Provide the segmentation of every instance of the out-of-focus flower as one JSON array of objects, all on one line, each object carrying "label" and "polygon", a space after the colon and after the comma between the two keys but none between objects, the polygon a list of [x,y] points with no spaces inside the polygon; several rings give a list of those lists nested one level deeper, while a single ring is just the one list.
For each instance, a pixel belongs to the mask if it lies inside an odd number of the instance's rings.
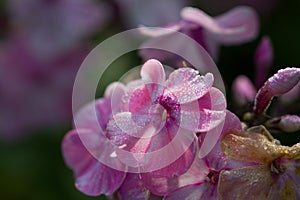
[{"label": "out-of-focus flower", "polygon": [[254,63],[255,67],[255,83],[257,88],[260,88],[267,79],[269,70],[273,64],[273,49],[272,44],[269,38],[270,37],[264,36],[266,37],[263,37],[255,53]]},{"label": "out-of-focus flower", "polygon": [[52,1],[46,0],[26,0],[22,1],[16,0],[8,1],[8,10],[13,28],[12,33],[15,37],[22,38],[29,48],[28,50],[38,59],[42,59],[46,60],[55,59],[62,54],[78,46],[84,38],[101,29],[107,21],[109,19],[110,13],[108,5],[92,0],[56,0]]},{"label": "out-of-focus flower", "polygon": [[169,23],[175,22],[179,20],[180,16],[180,10],[187,4],[188,0],[166,0],[162,1],[158,0],[115,0],[119,8],[122,19],[126,24],[130,28],[135,28],[142,24],[146,26],[160,26]]},{"label": "out-of-focus flower", "polygon": [[[174,48],[183,49],[187,48],[179,41],[175,41],[171,39],[173,34],[180,32],[185,34],[192,38],[205,48],[216,61],[219,53],[219,45],[233,45],[245,43],[255,38],[258,31],[258,20],[256,12],[249,7],[244,7],[240,6],[233,9],[222,15],[212,18],[202,11],[198,9],[189,7],[182,9],[181,14],[182,20],[176,23],[166,26],[170,31],[161,31],[161,29],[152,28],[142,29],[144,34],[152,37],[141,46],[145,46],[157,44],[158,46],[162,43],[175,43]],[[154,58],[164,60],[168,58],[158,50],[143,49],[139,52],[145,59]]]},{"label": "out-of-focus flower", "polygon": [[246,104],[254,101],[255,95],[257,91],[263,84],[267,79],[268,75],[268,72],[272,65],[273,61],[273,49],[272,44],[269,38],[270,37],[264,36],[266,37],[263,37],[259,44],[255,53],[254,61],[255,71],[255,82],[256,82],[255,86],[249,78],[243,75],[238,76],[234,81],[232,85],[232,89],[233,97],[236,102],[240,107],[244,107]]},{"label": "out-of-focus flower", "polygon": [[300,182],[299,170],[300,165],[299,161],[300,155],[300,143],[290,147],[279,145],[263,127],[253,127],[249,132],[237,131],[231,131],[222,139],[222,149],[229,158],[241,161],[256,163],[255,166],[244,167],[227,171],[223,171],[220,175],[219,196],[221,200],[253,199],[300,199],[300,194],[299,190]]},{"label": "out-of-focus flower", "polygon": [[34,131],[44,127],[49,127],[53,125],[61,125],[71,119],[72,114],[71,105],[72,88],[76,73],[83,59],[88,54],[88,48],[82,47],[73,49],[73,50],[60,56],[60,58],[46,62],[39,61],[30,55],[27,47],[22,41],[16,40],[7,40],[0,48],[0,105],[1,109],[0,116],[0,138],[7,140],[14,140],[26,135],[30,131]]},{"label": "out-of-focus flower", "polygon": [[[167,145],[175,138],[176,134],[181,136],[182,140],[178,141],[167,151],[168,155],[160,155],[164,157],[170,157],[179,150],[186,149],[178,159],[173,163],[164,168],[158,170],[150,173],[157,175],[166,176],[172,176],[184,173],[192,163],[195,153],[195,147],[194,132],[205,132],[211,130],[223,121],[225,117],[226,102],[223,93],[212,86],[213,82],[213,77],[211,73],[204,76],[200,76],[197,71],[189,68],[183,68],[176,70],[170,74],[167,80],[164,69],[160,62],[152,59],[146,62],[141,69],[141,75],[143,84],[135,87],[125,94],[121,107],[122,112],[115,114],[108,124],[108,138],[115,144],[132,153],[147,153],[155,151]],[[155,165],[155,159],[160,159],[150,155],[149,157],[142,156],[141,158],[137,158],[139,163],[148,160],[148,165]],[[143,163],[143,168],[148,168],[147,164]]]},{"label": "out-of-focus flower", "polygon": [[[186,173],[180,176],[171,178],[161,177],[142,177],[148,187],[154,194],[163,195],[165,196],[165,199],[196,199],[200,200],[213,199],[218,199],[218,193],[217,191],[219,175],[222,170],[229,170],[238,167],[242,167],[243,163],[236,162],[226,158],[225,154],[222,153],[221,148],[221,140],[218,141],[213,150],[205,157],[201,159],[197,156],[194,161],[192,165]],[[241,130],[241,123],[237,117],[233,114],[231,112],[227,111],[226,119],[223,127],[221,126],[217,127],[215,131],[221,131],[221,137],[227,132],[232,129]],[[200,133],[200,144],[202,140],[204,135]]]},{"label": "out-of-focus flower", "polygon": [[266,122],[268,128],[276,128],[286,132],[295,132],[299,130],[300,130],[300,117],[296,115],[282,115],[284,116],[273,118],[271,119]]},{"label": "out-of-focus flower", "polygon": [[245,105],[248,103],[253,102],[254,99],[257,91],[256,90],[256,89],[252,83],[249,79],[249,78],[243,75],[239,75],[234,81],[232,86],[233,96],[234,100],[237,102],[241,105]]},{"label": "out-of-focus flower", "polygon": [[[123,94],[123,85],[116,83],[109,85],[106,91],[105,97],[100,99],[93,103],[91,103],[81,109],[75,117],[75,129],[69,132],[64,138],[62,145],[62,150],[65,161],[70,168],[74,171],[76,179],[76,188],[88,195],[96,196],[102,194],[111,195],[120,187],[124,180],[126,175],[125,170],[121,171],[111,168],[100,162],[97,158],[100,157],[104,157],[111,160],[115,166],[121,166],[122,164],[116,156],[111,156],[111,153],[106,150],[107,144],[106,146],[107,139],[105,135],[107,123],[112,114],[111,101],[112,91],[121,95]],[[91,117],[96,110],[96,118]]]},{"label": "out-of-focus flower", "polygon": [[268,79],[258,92],[255,98],[253,112],[257,115],[259,115],[265,112],[271,102],[272,98],[275,96],[279,96],[284,94],[291,90],[291,89],[297,85],[300,80],[300,68],[284,68],[286,69],[279,70],[275,75]]}]

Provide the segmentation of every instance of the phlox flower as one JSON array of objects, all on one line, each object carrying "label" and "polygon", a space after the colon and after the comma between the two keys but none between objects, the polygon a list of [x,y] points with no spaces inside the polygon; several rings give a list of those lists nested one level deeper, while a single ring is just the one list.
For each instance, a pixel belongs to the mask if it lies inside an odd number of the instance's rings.
[{"label": "phlox flower", "polygon": [[[177,49],[187,50],[190,48],[180,41],[175,41],[173,36],[176,36],[176,32],[181,32],[192,38],[207,50],[213,59],[217,60],[219,52],[219,45],[235,45],[247,42],[255,38],[258,31],[258,18],[256,12],[249,7],[241,6],[233,9],[219,16],[213,18],[197,8],[186,7],[181,10],[181,14],[182,20],[176,23],[171,24],[165,27],[168,29],[146,28],[141,29],[142,33],[151,37],[149,40],[144,43],[141,47],[148,46],[165,46],[167,42],[173,44],[173,47]],[[164,60],[174,58],[174,56],[157,50],[149,49],[143,49],[139,52],[145,59],[154,58]]]},{"label": "phlox flower", "polygon": [[[197,71],[190,68],[182,68],[174,71],[166,78],[165,72],[161,63],[156,60],[149,60],[141,67],[141,80],[143,84],[134,87],[125,93],[120,106],[121,112],[114,114],[108,123],[107,128],[107,136],[110,141],[124,150],[132,153],[133,157],[130,160],[127,156],[125,159],[135,163],[131,166],[137,168],[142,172],[149,172],[153,175],[162,176],[170,176],[179,175],[185,172],[191,164],[194,158],[196,151],[197,141],[194,133],[199,132],[206,132],[211,130],[223,121],[225,117],[226,102],[223,93],[212,86],[213,82],[213,75],[209,73],[201,77]],[[154,156],[156,150],[165,149],[158,155]],[[120,155],[120,159],[124,158]]]}]

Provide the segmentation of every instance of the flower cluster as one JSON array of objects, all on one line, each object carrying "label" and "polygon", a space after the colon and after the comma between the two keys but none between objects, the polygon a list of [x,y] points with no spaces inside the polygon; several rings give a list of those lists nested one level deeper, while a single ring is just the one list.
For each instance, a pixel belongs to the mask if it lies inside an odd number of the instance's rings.
[{"label": "flower cluster", "polygon": [[[238,77],[232,87],[235,100],[240,107],[251,106],[243,113],[241,121],[233,112],[228,110],[225,94],[214,85],[214,73],[201,74],[196,70],[186,66],[179,69],[177,65],[172,72],[167,72],[161,63],[155,59],[150,59],[145,62],[140,71],[140,78],[127,83],[115,82],[108,86],[103,97],[83,107],[74,118],[74,129],[67,133],[62,142],[62,152],[67,165],[74,171],[76,188],[87,195],[95,196],[103,194],[118,199],[194,199],[198,200],[279,199],[300,199],[300,142],[290,147],[282,145],[273,133],[284,132],[294,132],[300,130],[300,117],[296,114],[277,112],[267,114],[274,97],[287,95],[300,85],[300,68],[290,67],[280,70],[267,80],[266,76],[273,60],[273,49],[269,39],[265,36],[256,52],[255,61],[257,76],[256,86],[245,76]],[[179,31],[193,38],[206,49],[215,60],[217,59],[217,47],[221,44],[239,44],[253,39],[257,33],[257,18],[255,12],[247,7],[239,7],[219,17],[211,18],[201,11],[190,7],[182,10],[181,15],[183,20],[169,26],[167,31],[160,29],[141,29],[147,34],[153,36],[147,43],[174,42],[177,49],[185,46],[177,46],[180,42],[172,41],[172,34]],[[160,52],[147,49],[140,52],[145,58],[167,58]],[[180,57],[167,57],[176,63]]]}]

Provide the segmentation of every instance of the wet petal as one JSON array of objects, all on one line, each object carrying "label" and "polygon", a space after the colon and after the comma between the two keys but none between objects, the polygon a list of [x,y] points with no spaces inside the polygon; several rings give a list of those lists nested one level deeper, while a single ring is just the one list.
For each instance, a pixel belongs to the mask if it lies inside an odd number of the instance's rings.
[{"label": "wet petal", "polygon": [[[164,121],[159,120],[160,116],[152,115],[133,114],[129,112],[124,112],[116,114],[112,117],[107,126],[107,136],[113,144],[121,146],[131,141],[135,141],[139,139],[145,138],[150,138],[159,133],[160,129],[164,126]],[[142,149],[141,152],[145,152]]]},{"label": "wet petal", "polygon": [[256,87],[259,88],[260,88],[267,79],[268,74],[269,70],[272,65],[273,61],[273,49],[272,44],[269,38],[270,37],[264,36],[266,37],[263,37],[257,49],[256,49],[254,61],[255,65],[256,73],[255,71],[256,80],[255,78]]},{"label": "wet petal", "polygon": [[215,88],[210,88],[206,94],[197,101],[192,102],[183,104],[180,105],[180,122],[179,126],[195,132],[203,132],[211,130],[223,121],[225,117],[226,113],[225,111],[226,107],[226,101],[224,96],[222,92]]},{"label": "wet petal", "polygon": [[291,90],[293,87],[297,85],[300,79],[300,68],[286,68],[278,71],[275,75],[268,79],[262,87],[258,92],[255,98],[254,107],[254,112],[257,114],[262,114],[268,107],[271,101],[274,96],[279,96],[284,94]]},{"label": "wet petal", "polygon": [[248,77],[247,77],[243,75],[239,75],[234,81],[232,87],[232,91],[234,100],[241,105],[245,105],[249,103],[254,101],[255,96],[257,92],[253,84]]},{"label": "wet petal", "polygon": [[191,102],[200,98],[207,93],[209,88],[212,87],[213,81],[214,81],[212,73],[208,73],[204,76],[202,76],[198,75],[199,72],[190,68],[181,68],[171,73],[168,80],[167,81],[167,86],[168,88],[163,95],[168,96],[169,93],[175,95],[177,99],[177,102],[181,104]]},{"label": "wet petal", "polygon": [[121,198],[119,199],[130,200],[142,200],[149,199],[150,195],[150,191],[146,188],[141,179],[139,174],[128,173],[122,185],[119,190],[118,195]]},{"label": "wet petal", "polygon": [[[196,137],[193,133],[183,129],[173,126],[175,127],[165,128],[157,135],[152,138],[151,144],[147,150],[148,154],[145,155],[146,164],[141,170],[149,172],[151,176],[160,177],[162,176],[167,177],[171,177],[180,175],[184,173],[188,170],[192,163],[194,159],[196,153],[197,143]],[[149,170],[153,168],[155,170]]]},{"label": "wet petal", "polygon": [[163,84],[165,80],[165,74],[164,69],[162,65],[159,61],[154,59],[150,59],[142,66],[141,73],[142,80],[146,82],[147,83],[152,83]]},{"label": "wet petal", "polygon": [[223,137],[222,142],[222,149],[225,154],[230,158],[241,161],[261,163],[270,163],[274,160],[280,157],[287,155],[289,152],[289,148],[285,146],[278,145],[268,140],[266,136],[265,136],[260,133],[245,133],[241,131],[233,130]]},{"label": "wet petal", "polygon": [[218,186],[218,191],[220,200],[237,200],[244,199],[255,200],[260,199],[271,200],[273,199],[269,197],[275,194],[271,194],[269,195],[271,188],[275,181],[271,174],[267,165],[265,166],[257,166],[247,167],[225,171],[225,170],[220,173],[219,181]]},{"label": "wet petal", "polygon": [[211,34],[214,39],[223,44],[239,44],[243,42],[246,42],[255,38],[257,34],[258,30],[258,18],[256,12],[249,7],[241,6],[233,9],[222,15],[215,18],[215,19],[209,16],[202,11],[198,9],[189,7],[184,8],[181,12],[181,15],[184,20],[191,21],[200,25],[205,28],[208,33]]},{"label": "wet petal", "polygon": [[205,161],[196,157],[193,163],[186,173],[183,174],[177,177],[155,177],[150,173],[142,174],[142,179],[145,184],[150,190],[153,193],[160,196],[164,196],[177,189],[185,186],[190,185],[201,183],[205,181],[209,170],[207,165]]},{"label": "wet petal", "polygon": [[[99,145],[99,139],[101,139],[99,135],[89,131],[85,129],[81,129],[78,131],[72,131],[67,134],[64,138],[62,144],[62,150],[65,161],[70,168],[74,171],[76,178],[76,187],[82,192],[88,195],[96,196],[102,194],[110,195],[117,190],[122,183],[125,177],[125,173],[108,167],[97,160],[93,156],[87,149],[86,144],[88,144],[90,150],[94,150],[97,155],[103,151],[104,146]],[[86,142],[83,144],[82,139]]]}]

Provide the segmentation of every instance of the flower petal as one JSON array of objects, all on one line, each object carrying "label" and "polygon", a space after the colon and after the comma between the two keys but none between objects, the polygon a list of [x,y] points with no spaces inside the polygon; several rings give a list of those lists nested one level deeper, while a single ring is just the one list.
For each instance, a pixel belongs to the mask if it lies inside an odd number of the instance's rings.
[{"label": "flower petal", "polygon": [[275,180],[271,175],[270,171],[267,165],[265,166],[254,166],[235,169],[228,171],[223,170],[220,174],[218,186],[218,191],[220,200],[234,200],[247,199],[251,200],[262,199],[271,200],[270,196],[274,197],[271,193],[269,197],[269,195],[271,188],[275,181]]},{"label": "flower petal", "polygon": [[146,82],[147,83],[152,83],[163,84],[165,80],[165,72],[163,66],[159,61],[154,59],[150,59],[142,66],[141,73],[142,80]]},{"label": "flower petal", "polygon": [[189,130],[196,132],[204,132],[208,131],[212,129],[222,122],[225,118],[226,112],[225,113],[226,105],[226,101],[224,96],[222,92],[215,88],[210,88],[207,93],[203,96],[197,101],[192,102],[183,104],[180,105],[181,112],[180,119],[180,126]]},{"label": "flower petal", "polygon": [[111,103],[109,99],[105,98],[101,98],[94,102],[89,103],[79,110],[74,119],[74,126],[77,130],[78,128],[83,129],[89,129],[94,131],[95,132],[102,132],[106,129],[106,125],[111,115]]},{"label": "flower petal", "polygon": [[255,53],[254,64],[255,62],[255,68],[256,72],[255,73],[256,77],[255,81],[257,89],[258,88],[260,88],[267,79],[268,73],[269,70],[272,65],[273,61],[273,49],[271,41],[269,38],[270,37],[264,36],[266,37],[263,37]]},{"label": "flower petal", "polygon": [[196,184],[204,182],[209,171],[208,167],[205,161],[197,157],[195,157],[195,159],[193,163],[186,173],[183,174],[177,177],[178,176],[172,177],[155,177],[150,173],[142,174],[142,179],[145,184],[150,190],[153,193],[160,196],[164,196],[177,189],[185,186],[190,185]]},{"label": "flower petal", "polygon": [[266,136],[259,133],[255,133],[253,132],[249,133],[245,133],[241,131],[236,130],[228,131],[228,134],[223,137],[222,142],[222,149],[225,154],[230,158],[241,161],[261,163],[269,163],[278,158],[285,156],[289,153],[289,148],[285,146],[278,145],[268,140]]},{"label": "flower petal", "polygon": [[198,9],[189,7],[184,8],[181,12],[181,15],[184,20],[190,21],[198,24],[202,26],[210,34],[214,37],[214,39],[223,44],[229,44],[227,45],[235,44],[239,44],[253,39],[256,37],[258,30],[258,19],[257,15],[255,11],[249,7],[244,6],[240,6],[233,9],[222,15],[215,18],[215,19],[209,16],[202,11]]},{"label": "flower petal", "polygon": [[144,35],[151,37],[156,37],[168,35],[174,32],[176,32],[180,30],[181,26],[180,24],[172,24],[174,25],[167,26],[163,28],[159,27],[149,27],[141,26],[139,27],[139,31]]},{"label": "flower petal", "polygon": [[214,80],[212,73],[208,73],[204,76],[202,76],[198,75],[199,72],[190,68],[181,68],[171,73],[168,80],[166,84],[168,88],[165,92],[164,95],[168,96],[169,93],[176,96],[177,100],[177,102],[181,104],[191,102],[196,100],[200,98],[207,93],[209,88],[213,86],[212,85]]},{"label": "flower petal", "polygon": [[267,80],[263,86],[258,92],[255,98],[254,107],[254,112],[259,115],[263,113],[268,107],[271,101],[274,96],[279,96],[284,94],[291,90],[293,87],[297,85],[300,79],[300,68],[287,68],[279,70],[274,76],[273,76]]},{"label": "flower petal", "polygon": [[[99,139],[101,139],[99,134],[96,134],[85,129],[81,129],[78,131],[72,131],[67,134],[64,138],[62,144],[62,150],[65,161],[70,168],[74,170],[76,178],[76,187],[82,192],[88,195],[96,196],[102,194],[110,195],[114,193],[119,187],[122,183],[125,177],[125,172],[119,171],[108,167],[97,160],[93,156],[87,149],[86,144],[90,145],[89,150],[95,150],[95,154],[103,152],[104,146],[99,145]],[[85,140],[84,145],[82,140]]]},{"label": "flower petal", "polygon": [[120,188],[118,194],[121,200],[122,199],[127,200],[125,199],[136,200],[142,200],[149,199],[150,195],[150,191],[146,188],[141,179],[139,174],[128,173],[125,178],[124,182]]}]

